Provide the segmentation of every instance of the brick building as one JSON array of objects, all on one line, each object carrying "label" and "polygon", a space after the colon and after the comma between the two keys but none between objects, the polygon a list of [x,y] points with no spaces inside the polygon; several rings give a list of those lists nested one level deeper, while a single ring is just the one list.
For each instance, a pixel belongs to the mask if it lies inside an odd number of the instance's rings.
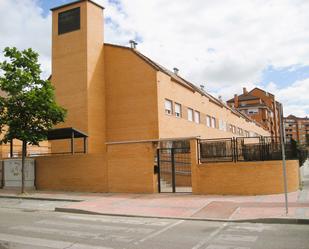
[{"label": "brick building", "polygon": [[285,116],[284,121],[285,135],[287,139],[293,139],[297,141],[300,145],[303,145],[309,147],[309,118],[307,117],[303,118],[297,117],[293,115],[290,115],[286,117]]},{"label": "brick building", "polygon": [[[51,79],[56,91],[56,99],[58,103],[68,110],[67,120],[61,127],[73,127],[89,135],[88,150],[92,153],[98,153],[106,149],[106,143],[192,137],[211,138],[243,136],[268,136],[269,132],[246,116],[205,92],[180,76],[179,72],[168,70],[138,51],[135,45],[128,47],[104,43],[103,32],[104,28],[103,17],[103,9],[92,1],[80,1],[52,9],[53,13],[52,46],[52,74]],[[53,143],[52,149],[61,148]]]},{"label": "brick building", "polygon": [[269,131],[272,137],[280,137],[280,113],[281,103],[275,100],[275,96],[274,95],[259,88],[255,88],[248,92],[246,88],[243,88],[243,93],[240,95],[235,94],[233,98],[227,101],[227,104],[231,107],[235,108],[239,111],[247,115],[254,120],[264,127],[265,129]]},{"label": "brick building", "polygon": [[[235,155],[238,140],[240,145],[246,140],[255,141],[260,138],[242,138],[245,137],[270,136],[270,131],[240,111],[215,98],[182,77],[178,71],[170,71],[139,52],[134,43],[129,47],[104,43],[103,7],[90,0],[81,0],[52,9],[52,73],[51,80],[55,88],[56,101],[68,110],[67,120],[59,128],[72,127],[88,136],[88,144],[86,153],[77,153],[84,142],[74,138],[68,141],[51,141],[51,152],[66,152],[69,147],[74,148],[71,152],[56,155],[36,157],[36,187],[40,190],[56,190],[108,192],[153,193],[162,192],[162,183],[171,184],[176,190],[186,188],[190,192],[197,194],[266,194],[282,192],[282,185],[279,177],[274,180],[281,170],[281,161],[243,162],[230,161],[222,164],[202,164],[198,157],[201,151],[201,138],[220,138],[228,140],[234,145],[221,148]],[[298,161],[287,162],[289,182],[289,191],[295,191],[298,186]],[[186,147],[180,149],[176,145],[185,141]],[[262,95],[257,89],[255,95]],[[242,137],[237,139],[231,137]]]}]

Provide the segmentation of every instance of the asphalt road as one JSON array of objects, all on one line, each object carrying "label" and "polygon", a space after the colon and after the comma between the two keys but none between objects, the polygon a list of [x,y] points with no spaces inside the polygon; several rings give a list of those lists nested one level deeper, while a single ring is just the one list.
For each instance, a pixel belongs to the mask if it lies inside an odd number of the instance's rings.
[{"label": "asphalt road", "polygon": [[309,225],[292,225],[237,223],[174,220],[168,219],[136,218],[58,213],[52,211],[54,206],[67,203],[21,200],[10,200],[0,198],[0,249],[45,249],[49,248],[66,249],[122,249],[126,248],[147,249],[234,249],[309,249]]}]

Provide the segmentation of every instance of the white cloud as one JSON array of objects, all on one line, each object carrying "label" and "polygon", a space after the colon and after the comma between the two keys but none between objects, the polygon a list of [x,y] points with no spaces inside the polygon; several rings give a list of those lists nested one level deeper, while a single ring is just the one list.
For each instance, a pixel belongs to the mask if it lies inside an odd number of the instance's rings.
[{"label": "white cloud", "polygon": [[[214,81],[224,85],[246,80],[251,81],[258,81],[261,72],[269,63],[277,67],[282,67],[297,64],[309,64],[309,27],[308,20],[309,6],[308,1],[282,0],[273,1],[263,0],[222,0],[217,1],[193,0],[189,1],[185,0],[146,0],[122,0],[123,8],[127,15],[113,15],[123,30],[139,32],[144,40],[139,49],[164,62],[169,68],[177,65],[182,68],[183,74],[202,81]],[[199,76],[193,76],[193,71],[198,72]]]},{"label": "white cloud", "polygon": [[297,81],[295,82],[291,85],[285,88],[278,88],[278,87],[275,83],[271,82],[269,84],[265,89],[269,91],[275,93],[277,98],[280,102],[284,103],[284,113],[286,116],[290,114],[293,114],[300,117],[309,116],[309,103],[308,99],[309,87],[309,79],[304,79],[306,80]]},{"label": "white cloud", "polygon": [[[275,68],[286,67],[296,65],[309,65],[309,1],[305,0],[190,0],[121,0],[121,7],[106,0],[94,0],[105,7],[105,17],[108,23],[105,27],[105,41],[127,45],[129,40],[139,35],[142,39],[137,49],[169,68],[178,67],[181,74],[194,82],[198,85],[205,84],[207,89],[226,98],[232,97],[234,93],[240,92],[244,85],[249,89],[258,84],[264,69],[271,65]],[[51,20],[50,15],[44,18],[36,0],[0,0],[0,16],[6,18],[1,18],[0,27],[0,49],[7,45],[14,45],[20,48],[33,47],[41,54],[41,60],[47,75],[50,71],[50,40]],[[283,103],[290,112],[308,114],[309,101],[305,96],[302,104],[293,103],[281,94],[284,90],[288,97],[294,90],[300,88],[295,83],[291,86],[282,90],[280,84],[273,89]],[[303,84],[309,83],[305,80]]]},{"label": "white cloud", "polygon": [[[279,68],[297,65],[309,65],[309,1],[295,0],[220,0],[216,1],[208,0],[168,0],[122,0],[122,9],[128,15],[113,13],[114,19],[124,31],[132,34],[136,32],[142,36],[143,41],[137,48],[169,68],[180,67],[180,73],[194,82],[198,85],[205,84],[207,89],[226,98],[231,98],[234,93],[240,92],[243,86],[250,88],[258,85],[264,69],[271,65],[275,68]],[[280,90],[280,85],[276,88],[274,94],[278,94],[279,99],[283,101],[288,111],[302,114],[309,114],[305,107],[309,102],[309,98],[304,97],[302,105],[292,104],[288,97],[293,90],[298,87],[294,85],[289,88]],[[285,90],[286,97],[281,96]],[[111,36],[105,39],[113,39]]]},{"label": "white cloud", "polygon": [[15,46],[20,49],[25,49],[31,47],[35,49],[40,55],[40,62],[44,71],[44,76],[46,76],[50,73],[51,35],[51,17],[49,16],[42,18],[42,9],[38,7],[37,2],[32,0],[25,0],[21,1],[17,0],[0,0],[0,14],[1,18],[0,27],[0,48],[1,53],[6,46]]}]

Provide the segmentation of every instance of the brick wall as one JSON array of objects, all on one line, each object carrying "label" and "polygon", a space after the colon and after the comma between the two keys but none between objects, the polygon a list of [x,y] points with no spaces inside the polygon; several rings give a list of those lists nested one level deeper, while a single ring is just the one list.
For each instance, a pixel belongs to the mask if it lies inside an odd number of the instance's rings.
[{"label": "brick wall", "polygon": [[[270,161],[248,162],[239,162],[235,163],[231,162],[221,163],[210,163],[198,164],[196,154],[197,150],[196,141],[191,141],[192,161],[192,185],[194,194],[246,195],[260,195],[284,193],[282,166],[282,161]],[[299,187],[299,164],[297,160],[287,160],[287,171],[288,191],[290,192],[297,191]]]},{"label": "brick wall", "polygon": [[157,177],[154,173],[154,159],[156,150],[151,143],[138,143],[134,144],[116,144],[108,146],[108,178],[109,192],[116,192],[139,193],[152,193],[157,192]]},{"label": "brick wall", "polygon": [[108,192],[107,179],[107,175],[106,154],[84,154],[82,155],[71,155],[47,157],[36,158],[36,186],[38,190],[48,190],[71,191],[103,192]]}]

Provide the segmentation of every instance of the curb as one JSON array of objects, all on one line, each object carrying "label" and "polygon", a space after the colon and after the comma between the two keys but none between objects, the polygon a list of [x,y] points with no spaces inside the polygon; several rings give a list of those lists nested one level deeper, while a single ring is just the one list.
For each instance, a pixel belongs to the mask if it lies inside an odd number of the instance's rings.
[{"label": "curb", "polygon": [[55,198],[51,198],[45,197],[47,198],[42,197],[20,196],[10,196],[0,195],[0,198],[17,199],[24,199],[33,200],[50,201],[59,201],[76,202],[81,202],[85,200],[69,199]]},{"label": "curb", "polygon": [[54,212],[61,212],[68,213],[81,214],[109,216],[137,218],[146,218],[169,219],[177,220],[200,221],[220,222],[239,223],[253,223],[276,224],[295,224],[302,225],[309,224],[309,219],[289,218],[266,218],[244,219],[233,220],[225,219],[217,219],[205,218],[183,217],[175,217],[153,216],[123,214],[103,213],[102,213],[90,211],[79,209],[64,208],[60,207],[56,207]]}]

